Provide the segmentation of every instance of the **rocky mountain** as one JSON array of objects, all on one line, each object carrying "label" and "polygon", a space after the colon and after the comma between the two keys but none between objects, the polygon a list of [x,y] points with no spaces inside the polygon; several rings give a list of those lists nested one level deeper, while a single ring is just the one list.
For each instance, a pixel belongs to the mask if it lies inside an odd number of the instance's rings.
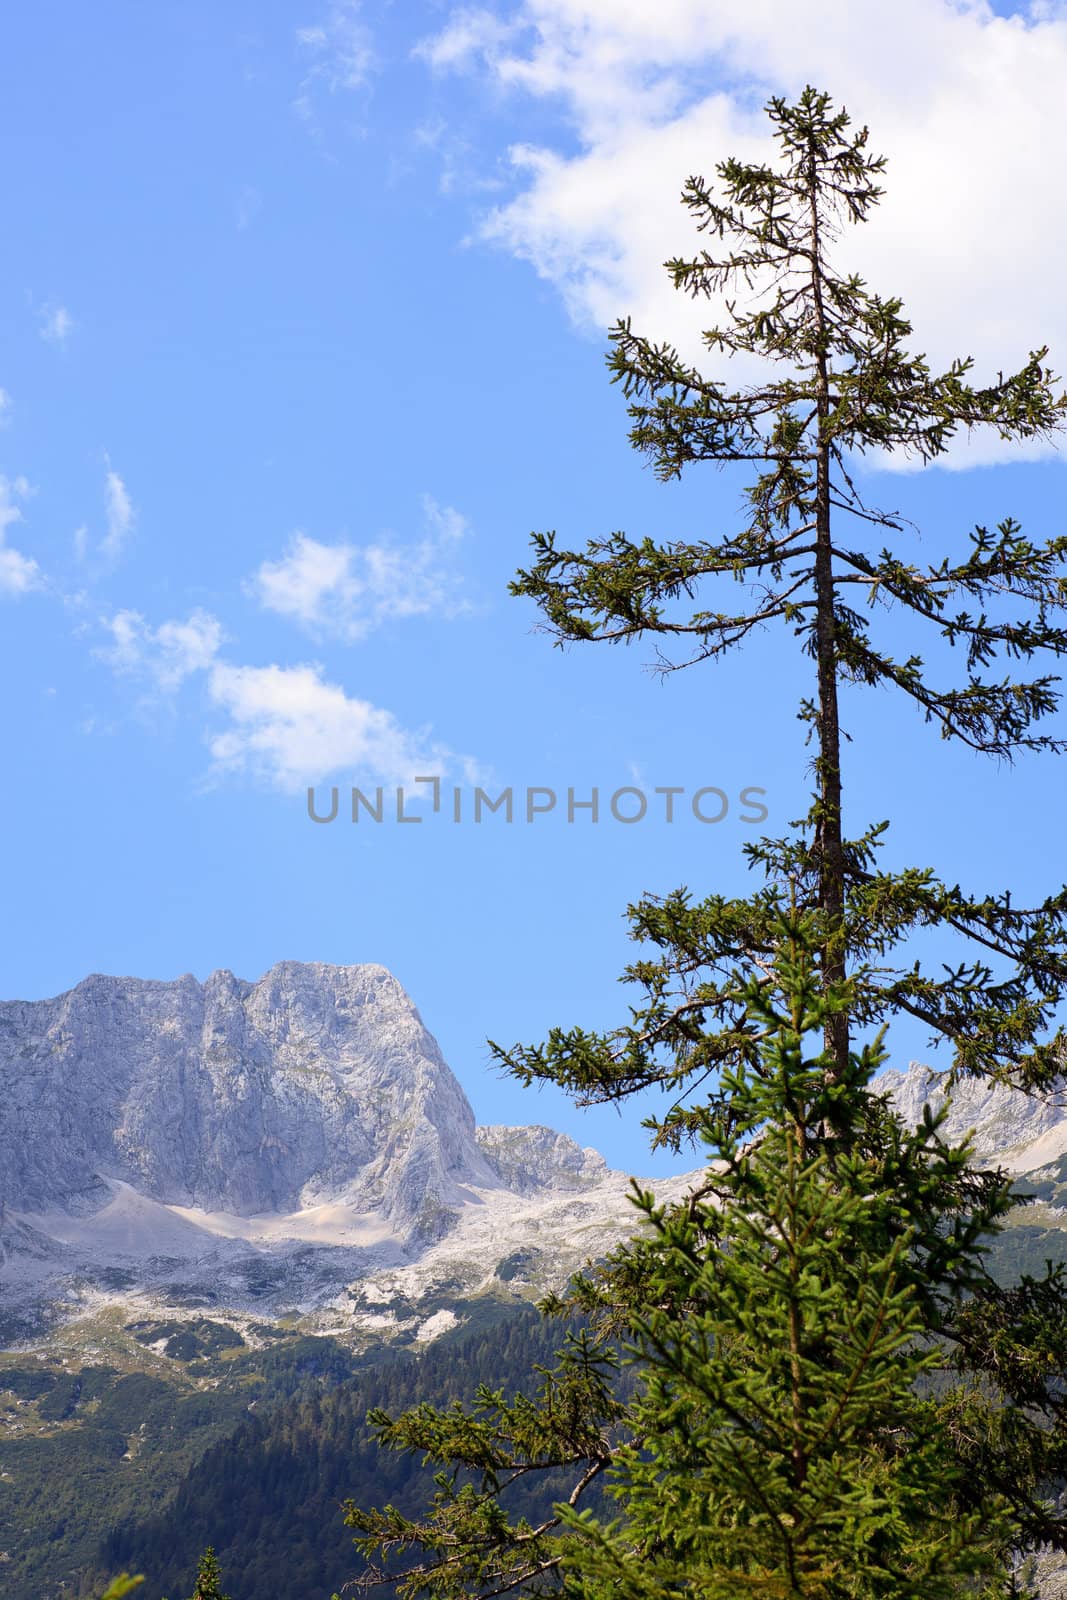
[{"label": "rocky mountain", "polygon": [[405,1237],[433,1227],[440,1208],[461,1203],[464,1183],[493,1181],[474,1136],[474,1117],[466,1098],[404,991],[384,967],[281,963],[254,984],[217,971],[203,984],[188,976],[171,983],[93,976],[56,1000],[0,1005],[0,1194],[9,1207],[24,1212],[94,1213],[109,1200],[108,1181],[128,1184],[153,1202],[243,1215],[300,1210],[329,1200],[377,1211]]},{"label": "rocky mountain", "polygon": [[948,1096],[946,1076],[914,1062],[906,1072],[884,1071],[878,1081],[883,1090],[889,1093],[899,1113],[911,1123],[919,1123],[925,1103],[936,1113],[950,1103],[943,1130],[946,1137],[956,1142],[970,1134],[975,1156],[984,1164],[997,1165],[1011,1172],[1026,1173],[1056,1161],[1067,1152],[1067,1085],[1061,1083],[1056,1091],[1047,1095],[1027,1095],[1004,1086],[963,1079]]},{"label": "rocky mountain", "polygon": [[[307,1329],[355,1337],[432,1337],[478,1295],[534,1295],[633,1230],[625,1174],[610,1172],[602,1157],[549,1128],[477,1127],[471,1106],[404,990],[383,967],[282,963],[252,984],[225,972],[168,982],[94,976],[52,1001],[0,1004],[0,1346],[119,1304],[150,1314],[296,1315]],[[1032,1099],[1005,1089],[963,1084],[954,1094],[948,1130],[957,1137],[973,1127],[978,1156],[1045,1179],[1045,1224],[1059,1216],[1061,1186],[1067,1188],[1067,1098]],[[909,1119],[945,1100],[944,1078],[918,1065],[880,1080]],[[683,1192],[690,1180],[683,1176],[655,1183],[663,1199]]]},{"label": "rocky mountain", "polygon": [[[575,1266],[604,1240],[623,1235],[631,1219],[623,1175],[610,1173],[602,1157],[548,1128],[476,1128],[473,1110],[408,996],[384,967],[284,963],[251,984],[225,972],[168,982],[94,976],[52,1001],[0,1004],[0,1308],[9,1337],[92,1310],[103,1298],[145,1297],[154,1306],[321,1313],[340,1296],[342,1321],[354,1315],[345,1285],[385,1269],[416,1276],[424,1292],[440,1273],[473,1291],[523,1241],[527,1266],[540,1256],[535,1240],[544,1234],[545,1259]],[[523,1279],[513,1261],[506,1281]]]},{"label": "rocky mountain", "polygon": [[602,1182],[611,1175],[604,1159],[596,1150],[580,1147],[569,1137],[544,1126],[509,1127],[495,1126],[477,1127],[474,1138],[502,1185],[518,1194],[534,1194],[547,1189],[559,1192],[580,1191]]},{"label": "rocky mountain", "polygon": [[[118,1517],[135,1518],[201,1478],[203,1453],[310,1375],[387,1371],[411,1353],[447,1364],[457,1339],[505,1341],[530,1302],[634,1231],[627,1177],[550,1127],[482,1127],[407,994],[383,967],[281,963],[253,984],[225,972],[167,983],[94,976],[53,1001],[0,1004],[0,1531],[0,1569],[16,1600],[48,1600],[101,1587],[78,1588]],[[1011,1167],[1034,1200],[998,1241],[999,1271],[1040,1270],[1047,1255],[1067,1259],[1067,1100],[963,1083],[953,1095],[947,1131],[957,1138],[973,1129],[979,1159]],[[945,1078],[917,1065],[880,1081],[909,1120],[945,1102]],[[694,1179],[685,1174],[651,1184],[664,1202],[683,1196]],[[1044,1562],[1042,1595],[1061,1596],[1062,1568]],[[343,1485],[369,1504],[377,1492],[366,1479]]]}]

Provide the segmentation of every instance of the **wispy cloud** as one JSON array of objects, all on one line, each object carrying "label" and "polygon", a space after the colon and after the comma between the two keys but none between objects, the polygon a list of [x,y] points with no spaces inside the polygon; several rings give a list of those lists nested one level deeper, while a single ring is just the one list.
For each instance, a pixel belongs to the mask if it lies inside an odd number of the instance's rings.
[{"label": "wispy cloud", "polygon": [[47,342],[59,347],[63,347],[74,327],[74,322],[68,310],[61,304],[50,303],[41,308],[39,316],[39,326],[41,337]]},{"label": "wispy cloud", "polygon": [[440,33],[417,42],[414,53],[439,70],[462,70],[476,65],[479,57],[498,61],[505,45],[515,37],[520,25],[516,19],[505,19],[484,8],[476,7],[460,7],[453,11],[445,28]]},{"label": "wispy cloud", "polygon": [[19,501],[25,502],[32,492],[30,484],[23,476],[12,480],[0,473],[0,596],[16,597],[44,586],[43,576],[37,562],[7,543],[8,529],[24,519]]},{"label": "wispy cloud", "polygon": [[5,427],[10,423],[13,410],[13,402],[9,393],[4,389],[0,387],[0,427]]},{"label": "wispy cloud", "polygon": [[110,560],[116,559],[122,551],[132,531],[135,518],[134,508],[124,480],[112,466],[109,457],[106,461],[105,496],[106,532],[101,542],[101,552]]},{"label": "wispy cloud", "polygon": [[229,715],[231,726],[210,739],[210,748],[218,769],[245,771],[281,789],[293,792],[343,772],[354,782],[409,783],[419,772],[439,770],[450,764],[450,756],[425,735],[416,735],[403,728],[391,713],[347,694],[341,686],[327,681],[318,665],[252,667],[219,665],[211,674],[209,685],[212,700]]},{"label": "wispy cloud", "polygon": [[358,90],[366,84],[375,66],[375,54],[370,30],[361,19],[359,0],[333,0],[318,22],[296,29],[297,42],[309,65],[301,81],[293,104],[298,113],[307,120],[313,120],[317,95]]},{"label": "wispy cloud", "polygon": [[105,451],[104,458],[105,474],[103,487],[104,533],[95,540],[88,524],[78,525],[73,536],[73,545],[76,558],[81,562],[86,562],[95,554],[104,566],[112,566],[123,553],[135,526],[136,511],[125,481],[112,464],[110,457]]},{"label": "wispy cloud", "polygon": [[194,673],[208,670],[216,660],[225,636],[219,619],[199,608],[186,619],[168,621],[153,629],[139,612],[127,608],[102,622],[110,642],[95,652],[119,673],[136,675],[148,680],[157,692],[173,694]]},{"label": "wispy cloud", "polygon": [[281,560],[264,562],[249,583],[249,590],[263,607],[296,621],[316,635],[358,640],[387,622],[421,616],[454,618],[472,609],[460,593],[460,579],[454,567],[457,549],[467,532],[466,519],[453,507],[441,506],[428,496],[423,499],[424,536],[410,544],[381,540],[363,544],[345,542],[326,544],[297,532]]},{"label": "wispy cloud", "polygon": [[[662,259],[706,245],[677,201],[683,180],[729,156],[765,161],[774,153],[760,105],[769,93],[796,94],[807,81],[826,88],[872,129],[872,148],[890,156],[884,201],[867,227],[847,230],[837,255],[882,293],[899,293],[915,327],[915,345],[939,365],[962,353],[975,355],[978,373],[1012,369],[1047,339],[1056,370],[1067,370],[1067,302],[1061,292],[1060,264],[1067,253],[1067,209],[1048,202],[1062,187],[1060,103],[1067,72],[1067,7],[1036,2],[1005,18],[982,0],[899,0],[892,8],[866,0],[719,0],[665,0],[654,6],[607,0],[524,0],[517,6],[459,7],[418,52],[437,70],[477,71],[493,85],[527,93],[563,107],[559,143],[514,146],[509,153],[519,192],[482,221],[482,235],[529,263],[559,291],[575,324],[597,336],[620,315],[631,315],[639,331],[676,342],[692,359],[709,362],[700,334],[723,316],[722,302],[691,302],[671,289]],[[1021,453],[994,437],[977,437],[956,455],[960,465]]]},{"label": "wispy cloud", "polygon": [[147,684],[151,696],[174,697],[190,679],[201,678],[210,708],[225,719],[222,726],[211,727],[205,735],[216,776],[240,773],[273,788],[293,792],[344,773],[353,783],[402,785],[423,771],[447,771],[456,759],[427,733],[410,733],[390,712],[349,694],[341,685],[329,681],[318,663],[257,666],[231,663],[219,655],[226,637],[219,619],[201,609],[153,628],[138,611],[125,610],[101,621],[108,640],[94,652],[116,672]]}]

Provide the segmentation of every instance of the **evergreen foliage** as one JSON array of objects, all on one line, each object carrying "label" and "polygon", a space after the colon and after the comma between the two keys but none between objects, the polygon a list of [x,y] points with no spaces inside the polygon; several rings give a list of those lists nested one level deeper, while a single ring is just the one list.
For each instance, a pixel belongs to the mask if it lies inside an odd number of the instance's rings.
[{"label": "evergreen foliage", "polygon": [[[756,1059],[725,1071],[730,1116],[704,1111],[701,1132],[710,1159],[704,1182],[685,1205],[661,1208],[649,1192],[634,1195],[648,1226],[601,1269],[578,1280],[570,1297],[601,1331],[624,1331],[639,1383],[628,1406],[606,1380],[614,1357],[588,1334],[569,1340],[535,1395],[511,1400],[485,1387],[470,1408],[422,1405],[396,1419],[372,1414],[383,1442],[446,1466],[427,1514],[349,1509],[361,1552],[393,1554],[371,1577],[398,1582],[400,1595],[435,1597],[556,1592],[561,1582],[583,1600],[802,1595],[828,1600],[929,1600],[963,1593],[1009,1594],[1013,1554],[1025,1524],[1035,1542],[1058,1532],[1050,1497],[1067,1469],[1067,1412],[1062,1387],[1047,1380],[1067,1363],[1062,1273],[1000,1294],[985,1270],[985,1243],[1017,1199],[1007,1177],[970,1168],[967,1150],[945,1144],[935,1117],[906,1130],[870,1081],[885,1058],[879,1044],[854,1054],[842,1075],[821,1040],[828,1012],[850,1004],[849,986],[826,994],[818,983],[812,918],[783,919],[771,973],[749,981],[745,1000]],[[568,1501],[538,1523],[508,1515],[501,1489],[550,1466],[573,1471]],[[606,1525],[580,1501],[604,1473],[625,1516]]]},{"label": "evergreen foliage", "polygon": [[[704,1141],[712,1158],[703,1188],[675,1209],[635,1196],[647,1226],[631,1244],[544,1307],[590,1320],[524,1400],[484,1389],[471,1405],[375,1418],[383,1444],[422,1452],[440,1468],[434,1501],[421,1516],[351,1508],[359,1548],[404,1597],[570,1593],[589,1599],[757,1594],[847,1600],[1013,1593],[1019,1556],[1043,1544],[1067,1553],[1067,1522],[1057,1497],[1067,1479],[1067,1285],[1058,1269],[1002,1287],[988,1270],[984,1249],[1014,1201],[1008,1182],[942,1141],[936,1119],[906,1130],[870,1084],[893,1016],[916,1017],[953,1050],[953,1071],[1043,1090],[1059,1079],[1065,1040],[1056,1018],[1067,984],[1067,886],[1025,909],[1007,891],[971,894],[928,867],[881,869],[885,821],[849,839],[843,826],[842,711],[854,689],[896,689],[945,737],[1002,760],[1064,745],[1046,726],[1059,701],[1052,667],[1066,651],[1067,537],[1032,542],[1010,516],[923,565],[895,545],[904,521],[865,502],[854,470],[862,456],[893,451],[936,462],[960,431],[989,426],[1004,440],[1049,437],[1067,405],[1038,348],[1015,373],[978,386],[965,359],[936,374],[910,350],[903,309],[830,259],[844,225],[862,223],[878,200],[884,162],[825,95],[808,88],[795,104],[768,103],[781,157],[776,164],[720,163],[717,189],[694,176],[683,199],[711,247],[666,265],[677,288],[696,297],[726,291],[728,322],[704,335],[711,356],[765,362],[767,377],[731,388],[619,323],[609,366],[631,401],[632,441],[665,479],[702,460],[750,466],[744,526],[711,539],[662,544],[617,533],[574,551],[541,534],[513,592],[535,598],[558,643],[653,640],[664,673],[715,659],[776,623],[795,635],[813,681],[798,710],[815,746],[812,808],[792,834],[748,847],[765,882],[751,897],[646,897],[629,911],[640,954],[623,975],[641,994],[626,1023],[607,1033],[558,1028],[542,1046],[495,1049],[499,1063],[524,1082],[554,1081],[585,1104],[668,1090],[673,1108],[648,1124],[656,1145]],[[500,1493],[511,1482],[567,1468],[570,1490],[540,1523],[509,1515]],[[959,964],[935,971],[916,954],[916,936],[931,928],[963,939]],[[620,1344],[639,1359],[636,1396],[623,1404],[608,1378]],[[903,632],[929,635],[927,655],[899,654],[886,623],[895,613]],[[607,1479],[620,1517],[605,1525],[586,1497]]]},{"label": "evergreen foliage", "polygon": [[[95,1559],[101,1538],[138,1508],[161,1505],[209,1445],[238,1426],[259,1386],[249,1374],[231,1383],[228,1373],[216,1373],[211,1391],[194,1389],[178,1363],[166,1378],[142,1372],[122,1373],[100,1364],[69,1372],[51,1370],[27,1355],[23,1369],[0,1369],[0,1391],[9,1388],[23,1397],[17,1433],[13,1427],[0,1446],[4,1471],[0,1504],[0,1549],[8,1556],[2,1566],[4,1596],[16,1600],[52,1600],[61,1594],[98,1597],[114,1572],[151,1572],[135,1555],[98,1565]],[[194,1548],[185,1571],[192,1571],[197,1553]]]},{"label": "evergreen foliage", "polygon": [[[560,549],[553,533],[534,536],[535,562],[512,587],[537,601],[557,642],[653,640],[664,672],[721,657],[775,623],[789,629],[812,664],[814,683],[798,709],[815,743],[816,790],[805,828],[787,840],[764,840],[747,851],[768,887],[748,900],[711,896],[694,907],[684,893],[642,902],[631,912],[635,937],[679,951],[691,981],[683,1002],[670,999],[671,965],[642,962],[631,972],[649,996],[634,1024],[607,1038],[561,1029],[542,1048],[498,1053],[519,1078],[550,1077],[587,1100],[614,1099],[655,1082],[676,1091],[746,1046],[730,1023],[744,1011],[736,958],[760,959],[770,951],[769,929],[787,891],[821,912],[823,981],[856,978],[854,1004],[832,1020],[831,1050],[844,1071],[850,1032],[907,1012],[953,1046],[958,1068],[1040,1086],[1060,1071],[1060,1040],[1042,1039],[1067,976],[1067,890],[1060,888],[1032,909],[1015,906],[1009,893],[968,893],[925,866],[893,874],[876,869],[884,821],[851,840],[843,834],[841,689],[857,686],[897,690],[946,738],[1009,762],[1022,750],[1059,750],[1064,742],[1040,727],[1057,705],[1056,679],[1043,665],[1067,653],[1067,536],[1032,542],[1011,517],[971,532],[965,552],[922,563],[881,540],[909,533],[902,518],[864,502],[855,463],[876,452],[936,462],[960,431],[989,426],[1003,439],[1044,438],[1061,426],[1065,403],[1038,348],[1015,374],[975,387],[968,358],[937,374],[906,347],[911,331],[899,299],[882,297],[832,263],[842,223],[861,224],[878,201],[884,162],[825,96],[808,88],[794,106],[773,98],[767,108],[782,154],[777,166],[721,162],[718,193],[700,177],[689,178],[682,199],[701,231],[722,247],[666,263],[676,288],[692,297],[729,293],[729,322],[704,335],[710,354],[765,363],[766,378],[737,388],[704,377],[668,347],[642,338],[623,320],[612,332],[611,374],[631,399],[632,441],[665,479],[700,461],[751,465],[745,524],[714,539],[660,543],[616,533],[578,550]],[[965,952],[957,968],[935,976],[913,959],[890,959],[915,931],[933,926],[961,935]],[[901,659],[882,636],[893,614],[930,639],[933,666],[913,651]],[[1011,661],[1036,664],[1030,678],[1000,675]],[[682,1111],[660,1131],[667,1139],[688,1125]],[[955,653],[963,656],[962,681],[946,681]]]},{"label": "evergreen foliage", "polygon": [[[381,1453],[366,1419],[369,1410],[403,1411],[425,1401],[444,1409],[483,1383],[517,1389],[537,1363],[549,1363],[561,1332],[522,1304],[466,1307],[468,1325],[419,1352],[387,1350],[353,1375],[338,1374],[339,1361],[323,1350],[295,1388],[257,1390],[256,1406],[199,1458],[170,1493],[128,1505],[102,1541],[77,1593],[95,1600],[103,1586],[97,1575],[125,1569],[145,1573],[144,1600],[159,1600],[160,1594],[186,1594],[199,1552],[212,1542],[235,1600],[325,1600],[359,1568],[343,1518],[343,1502],[351,1495],[367,1501],[382,1495],[412,1514],[434,1492],[433,1477],[414,1456]],[[564,1479],[545,1476],[525,1496],[517,1485],[513,1503],[531,1519],[545,1514],[567,1486]],[[17,1590],[18,1600],[40,1600],[37,1586]]]},{"label": "evergreen foliage", "polygon": [[607,1526],[588,1511],[563,1520],[580,1538],[564,1559],[570,1591],[586,1600],[798,1595],[924,1600],[970,1592],[1006,1593],[1014,1526],[1008,1501],[983,1478],[973,1478],[947,1418],[969,1413],[980,1429],[1005,1415],[1004,1394],[958,1381],[942,1339],[929,1337],[931,1326],[950,1328],[968,1291],[983,1284],[982,1239],[1013,1202],[1006,1180],[974,1177],[962,1151],[944,1144],[935,1118],[907,1131],[872,1091],[871,1079],[884,1057],[877,1046],[852,1057],[846,1077],[832,1072],[828,1051],[805,1052],[829,1010],[848,999],[820,994],[799,924],[784,927],[771,989],[753,979],[748,990],[749,1016],[758,1037],[758,1064],[731,1075],[732,1125],[709,1119],[704,1136],[712,1158],[703,1190],[687,1207],[658,1208],[651,1193],[638,1196],[650,1229],[630,1252],[643,1289],[629,1324],[646,1378],[628,1417],[631,1439],[614,1455],[611,1492],[625,1514]]},{"label": "evergreen foliage", "polygon": [[191,1600],[229,1600],[228,1596],[223,1593],[221,1587],[221,1572],[213,1547],[209,1546],[200,1558],[197,1569],[197,1573]]}]

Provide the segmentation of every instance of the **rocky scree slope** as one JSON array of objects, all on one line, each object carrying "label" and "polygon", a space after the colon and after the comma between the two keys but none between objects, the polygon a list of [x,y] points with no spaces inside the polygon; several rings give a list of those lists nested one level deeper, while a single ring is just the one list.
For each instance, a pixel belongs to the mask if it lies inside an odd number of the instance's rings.
[{"label": "rocky scree slope", "polygon": [[[147,1293],[157,1305],[307,1310],[332,1298],[350,1279],[421,1262],[466,1219],[459,1254],[478,1258],[479,1278],[493,1269],[485,1254],[515,1252],[511,1234],[594,1235],[605,1206],[612,1214],[611,1237],[627,1232],[626,1184],[596,1153],[547,1128],[476,1128],[471,1106],[403,988],[383,967],[285,963],[252,984],[218,971],[202,984],[188,976],[172,982],[93,976],[53,1001],[0,1003],[0,1313],[21,1303],[31,1325],[79,1313],[101,1293]],[[590,1196],[585,1215],[567,1209],[566,1196]],[[419,1289],[456,1273],[440,1262]]]},{"label": "rocky scree slope", "polygon": [[[0,1345],[97,1308],[101,1297],[146,1301],[149,1310],[323,1314],[331,1330],[356,1324],[408,1329],[503,1284],[530,1297],[633,1231],[625,1175],[609,1171],[601,1156],[548,1128],[476,1127],[470,1104],[402,987],[383,967],[282,963],[252,984],[225,972],[167,982],[94,976],[52,1001],[0,1003]],[[955,1093],[947,1131],[957,1137],[973,1127],[978,1158],[1041,1178],[1042,1226],[1059,1228],[1067,1213],[1067,1102],[1063,1093],[1044,1100],[966,1082]],[[917,1065],[879,1080],[909,1120],[945,1100],[944,1077]],[[660,1199],[680,1196],[691,1181],[684,1176],[655,1181]]]}]

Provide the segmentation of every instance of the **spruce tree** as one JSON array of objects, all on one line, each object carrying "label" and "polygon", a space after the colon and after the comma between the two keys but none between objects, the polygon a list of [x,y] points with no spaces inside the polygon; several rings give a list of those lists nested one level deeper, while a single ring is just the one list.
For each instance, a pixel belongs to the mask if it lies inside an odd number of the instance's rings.
[{"label": "spruce tree", "polygon": [[[197,1573],[191,1600],[229,1600],[228,1596],[223,1593],[221,1585],[221,1570],[213,1546],[208,1546],[198,1561]],[[106,1595],[103,1600],[109,1600]]]},{"label": "spruce tree", "polygon": [[213,1547],[209,1546],[200,1559],[198,1566],[197,1576],[191,1600],[228,1600],[227,1596],[223,1594],[221,1586],[221,1572]]},{"label": "spruce tree", "polygon": [[[556,641],[621,642],[652,638],[665,673],[719,658],[776,623],[789,630],[812,665],[811,685],[798,710],[814,737],[816,789],[806,827],[789,840],[765,841],[748,852],[767,875],[770,893],[745,900],[707,899],[694,910],[680,897],[638,907],[639,932],[676,932],[693,946],[690,967],[714,971],[743,952],[766,954],[764,921],[787,879],[822,916],[823,982],[860,972],[855,1008],[831,1021],[830,1051],[843,1070],[851,1032],[903,1011],[952,1044],[959,1068],[1040,1086],[1060,1071],[1059,1043],[1042,1038],[1067,977],[1067,892],[1062,887],[1034,909],[1016,907],[1007,893],[967,894],[926,867],[891,874],[874,870],[884,821],[850,841],[843,829],[842,688],[889,687],[906,696],[943,737],[1008,762],[1022,750],[1060,750],[1065,742],[1038,726],[1057,706],[1056,677],[1043,669],[1024,679],[1000,675],[1004,661],[1043,662],[1067,653],[1067,536],[1031,542],[1012,517],[972,531],[965,556],[918,564],[911,552],[879,541],[912,533],[900,518],[864,501],[855,467],[873,452],[936,462],[958,433],[985,426],[1007,441],[1044,438],[1061,426],[1066,403],[1038,348],[1016,373],[976,388],[967,358],[936,374],[906,347],[911,330],[900,301],[875,294],[857,275],[841,275],[830,256],[844,223],[863,224],[883,192],[876,181],[886,166],[828,97],[808,88],[795,106],[773,98],[767,108],[782,154],[776,166],[721,162],[718,193],[699,176],[688,179],[682,198],[699,229],[722,246],[666,263],[675,286],[687,295],[743,294],[747,310],[728,299],[730,321],[703,335],[710,355],[761,359],[766,379],[736,388],[703,376],[670,348],[637,335],[625,320],[612,331],[611,375],[631,399],[631,441],[665,480],[697,461],[753,466],[742,527],[713,539],[661,543],[617,533],[579,550],[561,549],[552,533],[534,536],[535,563],[511,587],[536,600]],[[519,1075],[546,1075],[591,1098],[613,1098],[655,1082],[676,1088],[693,1075],[656,1063],[656,1046],[672,1044],[704,999],[719,1026],[739,1004],[727,974],[686,1011],[607,1042],[578,1033],[554,1034],[547,1050],[506,1057]],[[940,685],[919,655],[898,656],[881,637],[895,611],[964,657],[962,683]],[[886,958],[916,930],[933,925],[961,935],[964,959],[947,977],[905,959],[895,971]],[[693,1072],[737,1048],[728,1029],[694,1054]]]},{"label": "spruce tree", "polygon": [[907,1131],[872,1091],[871,1079],[884,1058],[878,1045],[851,1057],[846,1074],[834,1071],[817,1031],[848,1005],[847,990],[820,991],[804,924],[794,919],[783,924],[770,984],[752,977],[747,990],[748,1020],[758,1049],[756,1063],[728,1073],[731,1120],[708,1118],[703,1132],[711,1160],[702,1189],[686,1207],[660,1208],[650,1193],[636,1197],[650,1228],[628,1253],[645,1286],[629,1327],[643,1379],[628,1417],[632,1437],[613,1457],[609,1493],[624,1512],[614,1523],[568,1510],[562,1522],[578,1536],[563,1562],[570,1590],[584,1600],[803,1595],[835,1600],[937,1600],[977,1586],[993,1594],[1006,1588],[1013,1528],[1008,1507],[995,1488],[973,1491],[933,1390],[952,1380],[941,1345],[926,1337],[931,1304],[958,1304],[981,1276],[982,1238],[1012,1204],[1009,1184],[994,1177],[965,1196],[966,1153],[943,1143],[933,1118]]},{"label": "spruce tree", "polygon": [[[443,1466],[434,1503],[422,1517],[348,1507],[360,1551],[379,1560],[362,1583],[396,1583],[401,1596],[548,1595],[563,1587],[581,1600],[732,1600],[736,1595],[842,1600],[918,1600],[1012,1594],[1019,1548],[1057,1532],[1054,1513],[1023,1535],[1024,1514],[1065,1470],[1063,1395],[1037,1390],[1067,1360],[1067,1327],[1052,1320],[1030,1349],[1028,1440],[1039,1452],[1002,1483],[960,1443],[1012,1425],[1015,1346],[1006,1341],[995,1365],[969,1364],[967,1356],[989,1284],[982,1259],[989,1237],[1016,1202],[1010,1179],[971,1168],[968,1150],[944,1142],[940,1116],[907,1129],[871,1080],[884,1060],[880,1040],[851,1055],[845,1074],[831,1069],[824,1024],[853,999],[847,982],[827,992],[819,981],[817,924],[809,912],[779,919],[774,964],[747,983],[746,1019],[755,1055],[725,1072],[729,1114],[706,1109],[700,1123],[709,1166],[687,1203],[666,1208],[638,1189],[633,1197],[648,1226],[552,1309],[584,1310],[599,1333],[621,1334],[638,1382],[625,1407],[609,1381],[616,1358],[586,1331],[571,1337],[537,1395],[527,1398],[482,1389],[472,1409],[421,1406],[396,1419],[374,1415],[384,1445],[422,1452]],[[547,1476],[545,1515],[536,1522],[508,1516],[508,1488],[537,1475]],[[598,1483],[621,1510],[614,1520],[582,1503]],[[550,1496],[560,1467],[571,1468],[570,1495],[553,1507]],[[1063,1312],[1063,1286],[1055,1279],[1048,1291]]]},{"label": "spruce tree", "polygon": [[[512,589],[536,600],[559,643],[654,640],[665,673],[714,660],[775,623],[795,636],[812,681],[798,709],[816,748],[811,811],[790,835],[747,848],[764,881],[751,896],[647,896],[628,912],[639,955],[623,975],[639,997],[617,1030],[555,1029],[543,1045],[494,1050],[521,1082],[555,1081],[583,1103],[623,1101],[650,1086],[669,1091],[673,1109],[648,1123],[655,1145],[708,1141],[714,1165],[689,1203],[664,1212],[643,1195],[644,1233],[544,1308],[588,1321],[528,1399],[483,1393],[473,1407],[378,1418],[383,1443],[425,1451],[443,1467],[437,1501],[423,1519],[349,1509],[364,1553],[405,1552],[400,1593],[443,1596],[554,1593],[562,1578],[576,1594],[890,1596],[1009,1592],[1013,1561],[1042,1543],[1067,1552],[1067,1521],[1056,1503],[1067,1479],[1067,1287],[1057,1271],[1001,1290],[984,1269],[981,1246],[1013,1200],[1008,1182],[944,1145],[933,1122],[910,1134],[871,1090],[886,1024],[907,1014],[952,1048],[952,1070],[1042,1091],[1063,1071],[1057,1009],[1067,987],[1067,887],[1026,908],[1005,891],[969,893],[928,867],[880,868],[887,823],[844,829],[843,719],[855,690],[881,685],[902,692],[943,736],[999,759],[1064,745],[1043,726],[1058,704],[1054,661],[1066,652],[1067,538],[1031,542],[1012,517],[970,533],[966,552],[921,564],[894,541],[906,526],[862,497],[856,462],[877,451],[936,461],[960,431],[989,426],[1004,440],[1047,437],[1060,425],[1065,402],[1039,348],[1015,374],[978,387],[966,359],[937,374],[909,348],[903,307],[835,268],[830,248],[877,203],[884,163],[827,96],[808,88],[795,104],[768,103],[780,153],[775,164],[720,163],[717,188],[694,176],[682,196],[710,247],[667,266],[677,288],[696,297],[727,291],[728,322],[704,335],[709,355],[762,359],[766,378],[732,388],[619,323],[609,366],[631,400],[632,440],[665,479],[700,461],[752,466],[743,526],[713,539],[662,544],[617,533],[571,551],[545,533]],[[570,1471],[540,1524],[508,1518],[507,1481]],[[640,1354],[638,1389],[621,1413],[608,1378],[619,1342]],[[933,928],[961,938],[959,964],[930,971],[913,937]],[[934,665],[892,646],[893,613],[930,635]],[[610,1478],[621,1516],[604,1528],[588,1503]],[[836,1414],[851,1428],[837,1455],[824,1426]],[[963,652],[960,682],[940,678],[953,651]],[[805,1052],[811,1027],[822,1029],[822,1051]]]}]

